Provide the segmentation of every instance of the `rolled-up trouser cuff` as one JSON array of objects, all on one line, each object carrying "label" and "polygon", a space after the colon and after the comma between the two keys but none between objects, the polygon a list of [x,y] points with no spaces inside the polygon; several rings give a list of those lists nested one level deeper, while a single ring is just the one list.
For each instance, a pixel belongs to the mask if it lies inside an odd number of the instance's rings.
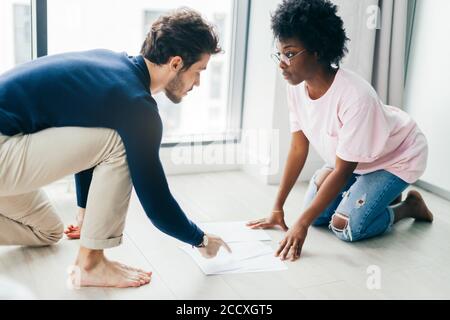
[{"label": "rolled-up trouser cuff", "polygon": [[81,246],[94,250],[99,250],[111,248],[119,246],[122,242],[123,236],[113,238],[100,240],[96,239],[91,239],[83,237],[81,239]]}]

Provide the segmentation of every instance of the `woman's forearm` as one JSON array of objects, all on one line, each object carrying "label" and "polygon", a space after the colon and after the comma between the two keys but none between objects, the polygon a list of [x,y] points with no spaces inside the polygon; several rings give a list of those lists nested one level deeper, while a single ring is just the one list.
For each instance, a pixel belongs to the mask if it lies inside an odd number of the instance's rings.
[{"label": "woman's forearm", "polygon": [[283,175],[278,192],[274,207],[274,210],[282,210],[285,202],[289,194],[296,182],[303,168],[307,158],[308,154],[308,147],[300,150],[290,150]]},{"label": "woman's forearm", "polygon": [[303,213],[298,220],[298,224],[303,225],[301,226],[309,227],[312,223],[329,205],[338,195],[342,189],[346,184],[348,180],[351,176],[357,165],[356,163],[349,163],[348,161],[344,168],[337,168],[333,170],[325,180],[321,186],[317,194],[309,207]]}]

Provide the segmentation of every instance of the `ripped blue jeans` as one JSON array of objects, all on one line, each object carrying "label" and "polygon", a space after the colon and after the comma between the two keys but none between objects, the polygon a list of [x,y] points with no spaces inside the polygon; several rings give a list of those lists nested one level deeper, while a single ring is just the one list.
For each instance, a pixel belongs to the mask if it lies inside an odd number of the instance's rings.
[{"label": "ripped blue jeans", "polygon": [[[389,231],[394,223],[394,214],[393,210],[389,205],[410,185],[398,177],[384,170],[380,170],[369,174],[361,175],[353,174],[347,183],[330,205],[319,215],[313,223],[313,226],[328,226],[339,239],[349,242],[353,242],[377,236]],[[318,191],[316,180],[318,176],[326,166],[322,169],[317,171],[312,178],[305,196],[304,203],[305,210],[310,205]],[[335,227],[332,222],[334,214],[346,221],[346,227],[342,229]]]}]

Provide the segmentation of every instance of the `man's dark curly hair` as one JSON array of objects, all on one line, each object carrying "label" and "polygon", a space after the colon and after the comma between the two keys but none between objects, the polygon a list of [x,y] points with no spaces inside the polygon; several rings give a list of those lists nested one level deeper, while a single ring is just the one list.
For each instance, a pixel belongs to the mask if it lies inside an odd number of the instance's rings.
[{"label": "man's dark curly hair", "polygon": [[337,6],[333,4],[328,0],[284,0],[279,6],[272,16],[272,28],[275,38],[281,40],[296,39],[300,41],[309,52],[316,52],[319,58],[319,62],[325,66],[338,65],[347,52],[346,42],[349,40],[346,35],[342,19],[337,14]]},{"label": "man's dark curly hair", "polygon": [[216,54],[221,52],[218,37],[213,26],[203,19],[199,13],[191,9],[184,7],[171,12],[158,18],[153,24],[141,48],[141,54],[150,61],[158,65],[167,63],[170,57],[179,56],[183,59],[183,70],[189,69],[192,65],[200,60],[202,54]]}]

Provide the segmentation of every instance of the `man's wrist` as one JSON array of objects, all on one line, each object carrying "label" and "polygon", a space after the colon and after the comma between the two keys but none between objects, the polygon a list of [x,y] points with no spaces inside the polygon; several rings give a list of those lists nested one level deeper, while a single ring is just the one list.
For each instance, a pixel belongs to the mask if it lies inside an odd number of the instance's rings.
[{"label": "man's wrist", "polygon": [[202,237],[201,242],[198,244],[194,246],[198,248],[203,248],[207,246],[208,242],[208,238],[206,234],[204,233]]}]

